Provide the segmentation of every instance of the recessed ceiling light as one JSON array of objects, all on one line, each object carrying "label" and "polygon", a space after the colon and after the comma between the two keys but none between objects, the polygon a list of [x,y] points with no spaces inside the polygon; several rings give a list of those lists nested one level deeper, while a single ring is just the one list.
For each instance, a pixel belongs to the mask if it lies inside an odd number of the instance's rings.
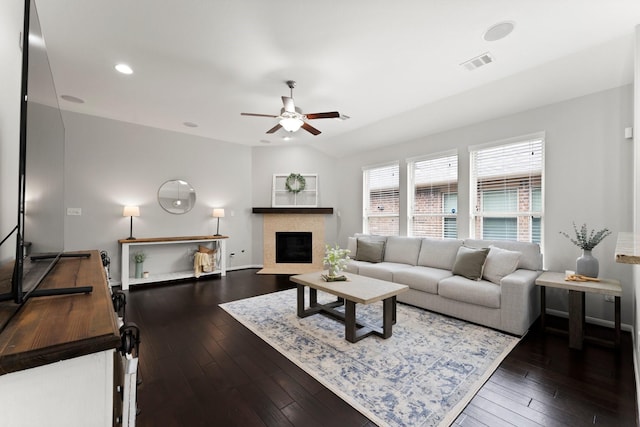
[{"label": "recessed ceiling light", "polygon": [[515,23],[511,21],[505,21],[496,24],[490,27],[483,35],[483,39],[490,42],[499,40],[509,35],[514,29]]},{"label": "recessed ceiling light", "polygon": [[183,124],[184,126],[194,128],[198,127],[198,124],[191,122],[184,122]]},{"label": "recessed ceiling light", "polygon": [[118,63],[120,64],[115,65],[115,69],[120,73],[129,75],[133,73],[133,71],[131,67],[126,64],[122,63]]},{"label": "recessed ceiling light", "polygon": [[60,96],[60,98],[69,102],[81,104],[85,102],[83,99],[70,95],[68,95],[64,94]]}]

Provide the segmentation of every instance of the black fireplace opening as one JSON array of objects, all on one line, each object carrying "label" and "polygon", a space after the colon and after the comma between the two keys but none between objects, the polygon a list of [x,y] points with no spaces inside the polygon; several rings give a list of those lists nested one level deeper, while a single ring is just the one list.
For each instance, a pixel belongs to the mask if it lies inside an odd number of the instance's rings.
[{"label": "black fireplace opening", "polygon": [[275,242],[276,254],[276,263],[312,263],[312,232],[276,232]]}]

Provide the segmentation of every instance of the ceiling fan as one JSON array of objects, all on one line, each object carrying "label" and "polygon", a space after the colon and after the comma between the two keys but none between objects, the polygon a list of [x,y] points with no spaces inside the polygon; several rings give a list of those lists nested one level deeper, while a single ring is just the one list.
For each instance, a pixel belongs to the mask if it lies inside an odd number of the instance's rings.
[{"label": "ceiling fan", "polygon": [[331,118],[340,118],[340,113],[335,111],[333,112],[313,113],[303,114],[301,109],[295,106],[293,96],[293,90],[297,82],[289,80],[285,82],[290,89],[290,97],[282,96],[283,107],[278,115],[261,114],[251,113],[241,113],[241,115],[248,116],[267,117],[279,119],[279,123],[265,133],[272,134],[282,128],[289,132],[295,132],[301,128],[314,135],[319,135],[321,131],[310,125],[305,121],[308,120]]}]

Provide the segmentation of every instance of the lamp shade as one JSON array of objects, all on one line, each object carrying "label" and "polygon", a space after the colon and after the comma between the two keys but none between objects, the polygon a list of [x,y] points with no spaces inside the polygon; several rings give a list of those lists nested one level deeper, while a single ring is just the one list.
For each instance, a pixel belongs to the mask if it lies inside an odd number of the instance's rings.
[{"label": "lamp shade", "polygon": [[216,218],[220,218],[225,216],[225,213],[223,208],[214,208],[212,214],[213,217]]},{"label": "lamp shade", "polygon": [[125,206],[123,210],[123,216],[126,217],[139,217],[140,215],[140,211],[138,206]]}]

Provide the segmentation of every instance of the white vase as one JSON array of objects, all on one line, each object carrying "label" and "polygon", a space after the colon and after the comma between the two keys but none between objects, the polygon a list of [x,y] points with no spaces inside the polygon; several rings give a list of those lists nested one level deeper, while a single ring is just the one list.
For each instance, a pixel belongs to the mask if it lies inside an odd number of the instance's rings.
[{"label": "white vase", "polygon": [[342,269],[337,265],[333,265],[329,264],[328,269],[328,276],[331,277],[335,277],[340,276]]}]

